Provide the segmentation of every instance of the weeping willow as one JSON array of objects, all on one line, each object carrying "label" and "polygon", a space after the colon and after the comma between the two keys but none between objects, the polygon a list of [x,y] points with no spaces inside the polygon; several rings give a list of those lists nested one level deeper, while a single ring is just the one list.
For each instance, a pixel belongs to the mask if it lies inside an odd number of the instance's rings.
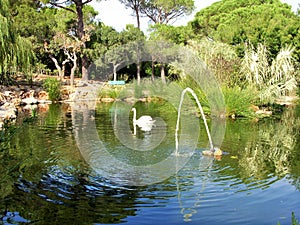
[{"label": "weeping willow", "polygon": [[13,25],[9,12],[9,6],[7,0],[0,0],[0,84],[8,84],[12,80],[10,76],[19,72],[28,72],[33,58],[33,53],[30,42],[24,38],[20,37],[16,32]]}]

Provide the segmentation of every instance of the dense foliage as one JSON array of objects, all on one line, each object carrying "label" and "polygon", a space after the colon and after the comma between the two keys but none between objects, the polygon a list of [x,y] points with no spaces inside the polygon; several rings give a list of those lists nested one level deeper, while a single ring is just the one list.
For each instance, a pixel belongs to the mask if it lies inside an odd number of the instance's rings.
[{"label": "dense foliage", "polygon": [[11,74],[15,74],[22,71],[29,71],[31,63],[32,63],[33,55],[30,42],[22,37],[17,33],[16,27],[14,27],[13,21],[10,14],[9,9],[9,2],[6,0],[0,0],[0,84],[8,84],[11,80]]},{"label": "dense foliage", "polygon": [[208,36],[215,40],[227,43],[237,47],[241,56],[242,56],[245,42],[249,42],[256,46],[260,43],[265,44],[269,49],[270,53],[274,56],[279,52],[282,47],[288,44],[294,45],[296,48],[296,58],[300,60],[300,41],[299,18],[291,9],[291,6],[284,4],[279,0],[269,0],[265,1],[255,0],[225,0],[214,3],[209,7],[198,12],[195,17],[195,19],[190,22],[196,36]]},{"label": "dense foliage", "polygon": [[[122,58],[118,58],[114,48],[133,41],[152,40],[168,41],[182,46],[186,46],[196,52],[214,73],[226,93],[235,95],[240,90],[255,90],[256,98],[246,103],[265,104],[275,102],[277,98],[283,95],[295,94],[295,90],[299,84],[300,36],[299,15],[293,12],[290,6],[278,0],[223,0],[199,11],[193,20],[186,26],[173,26],[168,24],[184,15],[189,14],[194,8],[194,0],[174,1],[170,4],[165,0],[151,0],[147,1],[133,0],[119,0],[124,6],[133,10],[133,14],[137,19],[137,27],[130,25],[120,32],[96,19],[97,13],[93,7],[87,4],[93,0],[70,0],[66,1],[52,0],[19,0],[15,1],[1,0],[0,9],[1,37],[0,56],[0,82],[5,83],[11,76],[19,71],[31,70],[35,73],[57,74],[62,78],[69,74],[73,85],[74,76],[86,78],[86,70],[89,64],[105,55],[105,60],[114,67],[114,76],[106,76],[115,79],[137,79],[138,83],[141,77],[149,77],[153,80],[159,75],[164,83],[167,76],[177,79],[182,77],[180,73],[176,68],[156,61],[140,63],[123,68],[119,67]],[[148,38],[139,28],[140,16],[146,16],[151,22]],[[34,54],[36,64],[31,63]]]}]

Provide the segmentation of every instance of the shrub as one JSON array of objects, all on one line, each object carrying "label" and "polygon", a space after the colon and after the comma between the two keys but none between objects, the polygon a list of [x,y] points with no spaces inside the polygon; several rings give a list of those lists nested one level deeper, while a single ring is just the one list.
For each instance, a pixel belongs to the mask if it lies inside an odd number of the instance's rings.
[{"label": "shrub", "polygon": [[59,100],[61,96],[61,85],[60,81],[59,81],[55,78],[53,78],[49,77],[44,80],[44,82],[43,86],[48,93],[49,97],[50,100],[55,101]]},{"label": "shrub", "polygon": [[239,71],[241,61],[235,52],[234,48],[231,46],[220,42],[214,41],[210,41],[205,38],[198,41],[189,41],[189,45],[199,56],[213,73],[216,78],[218,82],[230,87],[241,84],[242,77]]},{"label": "shrub", "polygon": [[107,86],[102,88],[98,95],[99,98],[109,98],[118,99],[120,94],[124,87],[125,86]]},{"label": "shrub", "polygon": [[233,87],[231,88],[227,87],[223,87],[222,90],[224,96],[226,107],[226,116],[229,117],[254,117],[254,113],[252,109],[251,111],[251,106],[255,101],[256,97],[255,92],[254,90],[249,88],[245,89],[241,89],[240,87]]},{"label": "shrub", "polygon": [[295,48],[289,47],[282,48],[278,54],[275,59],[270,59],[269,56],[270,55],[267,49],[263,44],[259,44],[255,50],[252,45],[247,46],[244,57],[242,65],[242,73],[246,78],[248,85],[255,88],[259,93],[259,99],[262,104],[274,103],[277,98],[291,94],[297,87],[295,64],[292,54]]}]

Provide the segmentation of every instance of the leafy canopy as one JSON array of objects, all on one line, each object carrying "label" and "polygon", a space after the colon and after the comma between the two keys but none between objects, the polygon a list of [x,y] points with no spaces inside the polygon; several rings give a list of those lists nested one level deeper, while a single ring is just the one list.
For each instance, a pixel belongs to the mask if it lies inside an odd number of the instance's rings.
[{"label": "leafy canopy", "polygon": [[31,49],[31,45],[29,41],[23,38],[18,34],[16,29],[13,24],[9,9],[9,2],[6,0],[0,0],[0,83],[5,84],[9,82],[11,74],[13,74],[19,71],[25,71],[29,69],[31,62],[33,58],[33,53]]},{"label": "leafy canopy", "polygon": [[224,42],[236,46],[241,54],[244,50],[244,43],[249,42],[256,46],[260,43],[264,43],[268,48],[272,56],[275,57],[281,48],[287,44],[298,45],[298,52],[300,47],[300,38],[299,19],[292,11],[290,6],[282,3],[278,0],[267,0],[263,1],[257,0],[224,0],[214,3],[209,7],[202,10],[197,13],[194,20],[189,23],[191,25],[196,36],[208,36],[214,39],[214,40]]}]

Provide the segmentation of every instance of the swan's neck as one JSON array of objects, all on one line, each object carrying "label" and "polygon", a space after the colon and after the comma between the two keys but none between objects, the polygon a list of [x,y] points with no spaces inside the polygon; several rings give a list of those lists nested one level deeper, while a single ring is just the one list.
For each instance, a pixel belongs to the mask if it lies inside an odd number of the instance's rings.
[{"label": "swan's neck", "polygon": [[136,124],[137,126],[136,121],[136,109],[134,108],[132,109],[133,113],[133,124],[134,132],[133,134],[135,137],[136,133]]},{"label": "swan's neck", "polygon": [[132,109],[133,113],[133,121],[135,124],[136,120],[136,109],[134,108]]}]

